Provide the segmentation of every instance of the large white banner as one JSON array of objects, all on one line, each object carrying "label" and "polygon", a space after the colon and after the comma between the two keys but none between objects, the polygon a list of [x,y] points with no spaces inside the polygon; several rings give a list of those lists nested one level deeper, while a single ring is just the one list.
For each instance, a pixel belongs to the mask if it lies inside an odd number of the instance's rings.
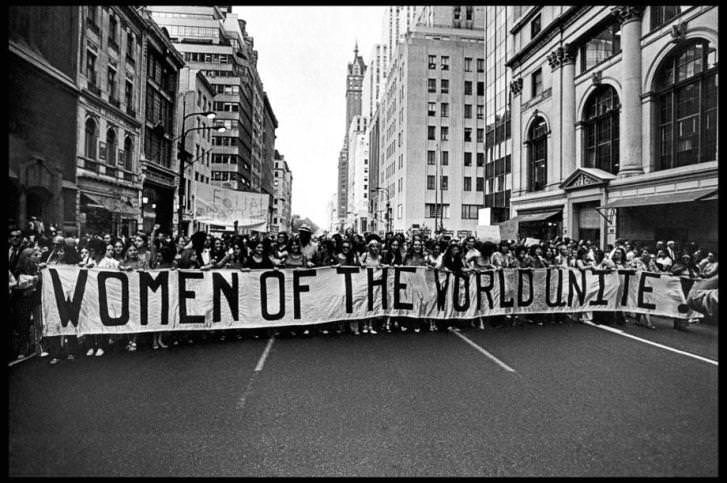
[{"label": "large white banner", "polygon": [[239,227],[264,227],[266,223],[269,204],[269,195],[263,193],[243,192],[200,183],[196,183],[196,194],[195,219],[200,222],[208,224],[231,226],[237,221]]},{"label": "large white banner", "polygon": [[456,274],[417,267],[362,268],[356,267],[329,267],[312,269],[239,271],[235,270],[159,270],[130,272],[59,267],[42,270],[42,304],[45,336],[102,333],[107,334],[159,331],[252,328],[310,324],[384,316],[394,316],[441,319],[513,314],[597,311],[622,311],[685,318],[699,315],[689,310],[685,299],[689,288],[681,278],[656,273],[625,271],[611,272],[557,268],[539,269],[510,269]]}]

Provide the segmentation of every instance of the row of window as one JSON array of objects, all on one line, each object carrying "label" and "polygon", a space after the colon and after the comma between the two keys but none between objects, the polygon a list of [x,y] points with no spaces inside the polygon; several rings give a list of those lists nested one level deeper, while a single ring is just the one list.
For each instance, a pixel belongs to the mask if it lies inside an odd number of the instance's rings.
[{"label": "row of window", "polygon": [[[427,102],[427,108],[428,116],[432,117],[436,115],[436,102]],[[440,111],[441,117],[449,117],[449,103],[440,103]],[[472,104],[464,104],[464,119],[472,119]],[[477,119],[484,119],[484,105],[477,105]]]},{"label": "row of window", "polygon": [[[440,126],[440,141],[448,141],[449,133],[449,126]],[[428,126],[427,140],[437,140],[436,135],[436,126]],[[472,142],[472,128],[464,128],[464,142]],[[484,142],[484,128],[476,128],[477,138],[476,142],[480,143]]]},{"label": "row of window", "polygon": [[[466,220],[474,220],[478,219],[478,211],[485,207],[509,207],[510,191],[508,190],[497,193],[493,193],[485,196],[485,205],[473,204],[461,204],[461,219]],[[435,218],[450,219],[450,204],[446,203],[425,203],[425,209],[424,218]]]},{"label": "row of window", "polygon": [[[437,93],[437,79],[429,78],[427,82],[427,89],[428,93]],[[449,79],[440,79],[440,94],[449,94]],[[473,81],[464,81],[464,95],[473,95]],[[484,82],[479,80],[476,84],[476,96],[484,96]]]},{"label": "row of window", "polygon": [[[472,177],[466,175],[463,179],[463,191],[468,192],[472,191]],[[476,187],[476,191],[481,192],[485,192],[485,178],[481,177],[475,177]],[[427,190],[436,190],[436,175],[427,175]],[[449,185],[448,181],[449,175],[442,175],[439,177],[440,181],[440,190],[447,191]],[[501,191],[504,187],[504,175],[501,183],[498,183],[498,187]]]},{"label": "row of window", "polygon": [[[439,56],[440,60],[440,68],[444,71],[449,70],[449,64],[450,56]],[[437,55],[428,55],[428,68],[431,70],[435,70],[437,67]],[[472,64],[473,58],[469,57],[464,57],[464,72],[472,72]],[[476,58],[476,64],[477,72],[484,72],[484,58]]]},{"label": "row of window", "polygon": [[215,28],[186,25],[167,25],[166,27],[171,37],[182,38],[198,38],[217,39],[219,35],[219,29]]},{"label": "row of window", "polygon": [[[110,48],[120,51],[120,32],[125,30],[127,34],[126,53],[127,59],[134,63],[135,61],[135,50],[136,38],[134,33],[124,24],[117,17],[113,11],[109,10],[109,23],[107,35],[108,35],[107,41]],[[86,18],[89,25],[98,33],[100,33],[99,26],[101,22],[100,14],[102,10],[97,6],[88,6],[86,12]]]},{"label": "row of window", "polygon": [[[661,64],[655,76],[654,87],[656,135],[655,170],[661,170],[703,162],[716,160],[718,101],[716,53],[705,40],[695,40],[670,54]],[[617,174],[620,168],[619,149],[619,129],[620,103],[614,88],[604,84],[590,95],[585,107],[585,118],[582,122],[583,132],[583,165]],[[547,184],[547,144],[548,128],[544,119],[538,116],[528,131],[528,191],[543,190]]]},{"label": "row of window", "polygon": [[233,55],[231,54],[208,53],[200,52],[185,52],[184,57],[186,62],[214,63],[231,64],[234,62]]},{"label": "row of window", "polygon": [[103,161],[112,166],[116,165],[123,166],[126,170],[133,171],[133,138],[127,135],[124,140],[124,147],[123,151],[118,149],[118,144],[116,132],[115,128],[109,128],[106,132],[105,141],[99,141],[98,136],[98,127],[96,121],[91,118],[87,118],[85,125],[85,136],[84,155],[90,159]]}]

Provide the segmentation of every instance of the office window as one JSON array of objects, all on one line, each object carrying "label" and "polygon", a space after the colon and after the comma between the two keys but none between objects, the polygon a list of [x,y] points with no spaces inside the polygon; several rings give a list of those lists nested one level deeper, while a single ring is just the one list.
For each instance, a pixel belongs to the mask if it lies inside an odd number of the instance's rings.
[{"label": "office window", "polygon": [[484,190],[484,178],[482,177],[477,177],[476,180],[476,191],[481,192],[485,191]]},{"label": "office window", "polygon": [[477,84],[477,96],[484,96],[484,82],[480,81],[478,81]]},{"label": "office window", "polygon": [[448,190],[448,176],[444,175],[440,178],[441,184],[440,182],[440,186],[441,190],[444,191]]},{"label": "office window", "polygon": [[[477,109],[476,113],[477,119],[483,119],[484,117],[484,105],[477,105]],[[483,142],[481,141],[477,140],[479,141],[477,142]]]},{"label": "office window", "polygon": [[619,104],[618,97],[612,86],[602,85],[588,99],[585,110],[586,117],[583,121],[584,149],[584,167],[598,168],[617,175],[619,164]]},{"label": "office window", "polygon": [[708,42],[703,40],[695,40],[678,47],[664,59],[656,74],[653,89],[656,93],[656,107],[655,112],[657,128],[656,170],[660,170],[714,160],[716,156],[718,105],[716,50],[711,48]]},{"label": "office window", "polygon": [[541,30],[541,14],[537,14],[530,23],[531,31],[531,39],[535,37]]},{"label": "office window", "polygon": [[113,14],[109,16],[109,28],[108,37],[109,45],[118,48],[117,34],[118,22],[115,16]]},{"label": "office window", "polygon": [[106,159],[108,164],[114,166],[116,163],[117,139],[115,129],[108,129],[106,137]]},{"label": "office window", "polygon": [[478,214],[479,210],[483,206],[478,205],[462,204],[462,219],[478,219]]},{"label": "office window", "polygon": [[433,126],[428,126],[428,139],[430,140],[434,140],[436,139],[435,134],[435,129],[437,129]]},{"label": "office window", "polygon": [[466,57],[464,59],[464,71],[467,72],[471,72],[472,62],[472,58]]},{"label": "office window", "polygon": [[480,58],[478,58],[477,61],[477,72],[481,73],[484,72],[484,59]]},{"label": "office window", "polygon": [[436,93],[436,79],[428,79],[428,92],[431,93]]},{"label": "office window", "polygon": [[467,119],[471,119],[472,117],[472,105],[470,104],[465,104],[464,107],[464,118]]},{"label": "office window", "polygon": [[436,189],[436,184],[435,176],[433,175],[427,175],[427,190],[432,190]]},{"label": "office window", "polygon": [[107,76],[107,89],[110,99],[116,99],[116,70],[109,68]]},{"label": "office window", "polygon": [[466,142],[470,142],[472,141],[471,137],[472,139],[471,133],[472,135],[472,129],[470,128],[465,128],[464,131],[464,141]]},{"label": "office window", "polygon": [[580,72],[582,73],[608,59],[620,52],[620,24],[617,22],[607,26],[603,29],[590,37],[579,49],[580,65]]},{"label": "office window", "polygon": [[464,166],[468,167],[472,165],[472,153],[470,152],[465,152],[464,155]]},{"label": "office window", "polygon": [[468,21],[472,21],[473,19],[473,7],[471,6],[466,6],[466,20]]},{"label": "office window", "polygon": [[126,107],[127,111],[133,111],[134,106],[133,105],[133,83],[129,80],[125,80],[125,99]]},{"label": "office window", "polygon": [[431,150],[427,151],[427,164],[430,165],[435,165],[436,161],[435,158],[436,154],[435,151]]},{"label": "office window", "polygon": [[449,151],[442,151],[441,154],[441,163],[444,167],[445,166],[449,165],[448,152]]},{"label": "office window", "polygon": [[537,69],[531,76],[531,88],[532,96],[530,97],[535,97],[542,94],[542,69]]},{"label": "office window", "polygon": [[681,12],[681,7],[677,5],[667,5],[665,6],[650,6],[651,16],[651,29],[652,31],[657,29],[664,24],[679,16]]},{"label": "office window", "polygon": [[485,162],[484,161],[484,153],[477,153],[477,159],[476,161],[477,167],[481,167],[484,166]]},{"label": "office window", "polygon": [[464,191],[468,191],[467,192],[472,190],[472,178],[470,177],[464,177],[463,188]]},{"label": "office window", "polygon": [[449,219],[449,204],[441,204],[425,203],[425,218],[435,218],[440,217],[445,219]]},{"label": "office window", "polygon": [[124,168],[129,171],[133,170],[133,142],[131,138],[127,136],[124,142],[124,152],[123,150],[124,156]]},{"label": "office window", "polygon": [[91,51],[87,49],[86,64],[86,76],[90,85],[97,85],[95,66],[97,56]]},{"label": "office window", "polygon": [[472,82],[470,81],[465,81],[464,86],[464,94],[467,95],[472,95]]},{"label": "office window", "polygon": [[449,80],[447,79],[441,79],[441,93],[444,94],[448,94],[449,92]]},{"label": "office window", "polygon": [[441,56],[441,70],[449,70],[449,56]]},{"label": "office window", "polygon": [[448,103],[441,103],[441,117],[448,117],[448,111],[449,113],[448,107]]},{"label": "office window", "polygon": [[528,191],[538,191],[544,189],[547,181],[547,126],[543,117],[537,117],[530,129],[528,139],[529,149]]},{"label": "office window", "polygon": [[84,152],[85,156],[92,159],[96,159],[96,149],[98,142],[98,134],[96,122],[92,119],[88,118],[85,124],[85,148]]},{"label": "office window", "polygon": [[436,114],[436,103],[434,102],[428,102],[428,116],[435,116]]},{"label": "office window", "polygon": [[[448,139],[448,128],[447,126],[443,126],[442,125],[440,133],[442,135],[440,136],[442,141],[447,141]],[[434,138],[429,138],[432,139]]]},{"label": "office window", "polygon": [[429,55],[428,58],[428,68],[431,69],[436,69],[436,56],[434,55]]},{"label": "office window", "polygon": [[484,141],[484,128],[477,128],[476,133],[477,144],[478,143],[483,143]]}]

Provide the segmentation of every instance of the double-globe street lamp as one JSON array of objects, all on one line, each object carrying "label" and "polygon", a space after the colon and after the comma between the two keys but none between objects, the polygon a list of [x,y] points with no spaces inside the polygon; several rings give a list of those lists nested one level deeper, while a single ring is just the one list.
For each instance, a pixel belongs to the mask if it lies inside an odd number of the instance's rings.
[{"label": "double-globe street lamp", "polygon": [[[185,193],[185,173],[187,153],[186,148],[186,135],[191,132],[198,130],[215,129],[219,132],[224,132],[226,129],[224,125],[196,127],[184,130],[184,127],[187,119],[196,116],[204,116],[210,120],[214,120],[217,114],[213,111],[203,111],[186,114],[183,114],[182,125],[183,131],[180,137],[180,143],[178,151],[179,165],[178,204],[178,233],[180,237],[183,236],[184,211],[185,207],[184,199]],[[191,158],[191,153],[188,154]]]}]

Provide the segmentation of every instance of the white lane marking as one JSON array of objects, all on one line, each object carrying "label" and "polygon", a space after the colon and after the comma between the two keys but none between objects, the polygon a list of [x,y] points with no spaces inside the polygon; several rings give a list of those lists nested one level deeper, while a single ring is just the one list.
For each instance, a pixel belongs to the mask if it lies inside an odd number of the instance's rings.
[{"label": "white lane marking", "polygon": [[271,336],[266,347],[257,364],[254,370],[256,372],[258,372],[262,370],[265,361],[268,355],[274,341],[274,336]]},{"label": "white lane marking", "polygon": [[645,339],[626,333],[624,331],[586,321],[582,323],[611,332],[654,346],[679,354],[694,358],[713,365],[718,366],[718,362],[698,355],[683,351]]},{"label": "white lane marking", "polygon": [[238,402],[237,406],[240,410],[244,409],[245,404],[246,400],[252,389],[252,387],[258,373],[262,370],[265,361],[269,353],[271,348],[274,341],[274,336],[271,336],[262,355],[261,356],[251,376],[245,389]]},{"label": "white lane marking", "polygon": [[457,331],[450,328],[450,332],[451,332],[459,337],[467,343],[499,365],[507,371],[512,372],[516,372],[515,370],[497,358],[468,338]]},{"label": "white lane marking", "polygon": [[30,359],[36,356],[36,355],[37,354],[33,353],[29,355],[24,357],[21,359],[17,359],[8,363],[8,367],[11,367],[25,361]]}]

